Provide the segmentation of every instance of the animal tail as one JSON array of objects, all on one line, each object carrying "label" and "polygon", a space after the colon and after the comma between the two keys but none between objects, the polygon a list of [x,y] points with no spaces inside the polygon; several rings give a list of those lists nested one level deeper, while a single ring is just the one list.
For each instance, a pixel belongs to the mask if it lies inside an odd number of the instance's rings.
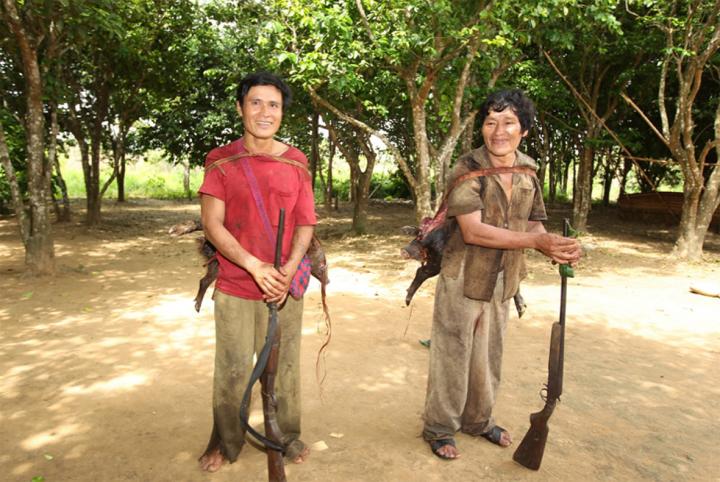
[{"label": "animal tail", "polygon": [[321,284],[321,298],[323,310],[323,320],[325,324],[325,338],[318,352],[316,360],[316,377],[319,387],[320,397],[322,400],[323,392],[323,384],[327,375],[327,371],[325,359],[326,350],[330,343],[332,336],[332,325],[326,295],[326,286],[328,281],[327,271]]}]

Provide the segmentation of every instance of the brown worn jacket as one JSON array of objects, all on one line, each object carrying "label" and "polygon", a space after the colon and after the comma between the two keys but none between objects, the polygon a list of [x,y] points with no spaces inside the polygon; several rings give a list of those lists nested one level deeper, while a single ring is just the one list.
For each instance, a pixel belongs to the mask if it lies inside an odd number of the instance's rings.
[{"label": "brown worn jacket", "polygon": [[[452,190],[448,199],[447,219],[451,226],[451,235],[443,253],[442,274],[454,279],[458,277],[460,268],[464,264],[464,297],[490,302],[499,273],[504,271],[503,301],[512,297],[517,291],[521,279],[526,277],[523,250],[495,249],[465,243],[455,216],[482,210],[483,223],[520,232],[527,231],[528,221],[542,221],[547,219],[542,196],[542,189],[537,178],[526,174],[514,173],[512,182],[513,186],[509,204],[497,175],[473,178],[460,183]],[[484,146],[460,156],[447,184],[452,186],[455,179],[473,170],[492,167]],[[538,169],[533,159],[518,151],[515,165]]]}]

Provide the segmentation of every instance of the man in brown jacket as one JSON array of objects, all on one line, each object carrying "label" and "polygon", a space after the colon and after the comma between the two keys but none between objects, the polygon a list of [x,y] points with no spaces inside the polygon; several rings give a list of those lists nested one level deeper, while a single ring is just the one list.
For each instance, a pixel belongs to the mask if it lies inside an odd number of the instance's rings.
[{"label": "man in brown jacket", "polygon": [[[523,249],[533,247],[557,263],[575,263],[582,254],[577,240],[547,233],[542,223],[547,218],[542,197],[542,187],[534,173],[537,168],[534,160],[517,150],[521,141],[528,133],[535,115],[533,103],[518,89],[491,94],[481,108],[480,115],[484,145],[460,157],[448,185],[455,186],[449,196],[447,218],[451,224],[450,237],[444,251],[441,272],[437,283],[431,339],[430,364],[424,419],[423,437],[429,443],[434,454],[444,459],[453,459],[459,456],[453,437],[457,431],[484,438],[504,448],[513,442],[509,433],[493,421],[492,412],[500,379],[504,335],[510,302],[524,274]],[[455,185],[455,180],[468,173],[487,168],[514,168],[479,177],[469,177]]]}]

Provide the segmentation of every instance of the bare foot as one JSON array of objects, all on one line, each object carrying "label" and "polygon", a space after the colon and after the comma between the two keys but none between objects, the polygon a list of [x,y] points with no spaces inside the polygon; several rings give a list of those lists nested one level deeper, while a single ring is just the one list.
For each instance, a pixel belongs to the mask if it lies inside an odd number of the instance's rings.
[{"label": "bare foot", "polygon": [[310,452],[310,450],[307,446],[302,449],[302,451],[291,461],[296,464],[300,464],[307,460],[307,457],[308,459]]},{"label": "bare foot", "polygon": [[482,437],[497,445],[498,445],[504,448],[510,446],[512,443],[512,439],[509,432],[503,428],[498,425],[496,425],[489,431],[480,435]]},{"label": "bare foot", "polygon": [[452,459],[459,458],[461,455],[456,447],[451,445],[446,445],[438,449],[436,453],[443,458]]},{"label": "bare foot", "polygon": [[305,444],[305,443],[298,439],[294,439],[287,447],[286,452],[286,458],[293,463],[300,464],[307,460],[309,456],[310,452],[309,448]]},{"label": "bare foot", "polygon": [[502,431],[501,435],[500,436],[500,440],[498,444],[503,447],[507,447],[511,445],[512,443],[512,439],[508,431]]},{"label": "bare foot", "polygon": [[448,438],[446,439],[432,440],[428,442],[434,454],[440,458],[446,460],[450,460],[455,459],[460,457],[460,453],[456,447],[455,442],[453,438]]},{"label": "bare foot", "polygon": [[200,466],[202,470],[212,473],[218,471],[226,461],[219,448],[217,448],[204,455],[200,459]]}]

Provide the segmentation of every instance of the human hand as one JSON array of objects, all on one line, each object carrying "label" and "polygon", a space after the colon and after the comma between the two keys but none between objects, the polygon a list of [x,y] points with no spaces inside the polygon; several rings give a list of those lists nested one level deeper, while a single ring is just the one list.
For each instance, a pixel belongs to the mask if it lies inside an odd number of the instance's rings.
[{"label": "human hand", "polygon": [[282,303],[287,295],[289,287],[289,282],[285,273],[282,267],[278,270],[272,264],[263,262],[255,258],[255,261],[251,263],[246,268],[260,288],[263,293],[263,299],[267,302],[273,302]]},{"label": "human hand", "polygon": [[297,271],[297,265],[291,265],[290,263],[287,263],[278,269],[278,271],[282,276],[283,288],[283,294],[279,297],[265,297],[265,301],[269,302],[276,302],[279,304],[283,303],[287,297],[289,293],[289,289],[296,271]]},{"label": "human hand", "polygon": [[550,233],[541,233],[536,239],[536,248],[556,263],[573,265],[578,262],[582,255],[582,250],[580,244],[576,239],[565,237]]}]

